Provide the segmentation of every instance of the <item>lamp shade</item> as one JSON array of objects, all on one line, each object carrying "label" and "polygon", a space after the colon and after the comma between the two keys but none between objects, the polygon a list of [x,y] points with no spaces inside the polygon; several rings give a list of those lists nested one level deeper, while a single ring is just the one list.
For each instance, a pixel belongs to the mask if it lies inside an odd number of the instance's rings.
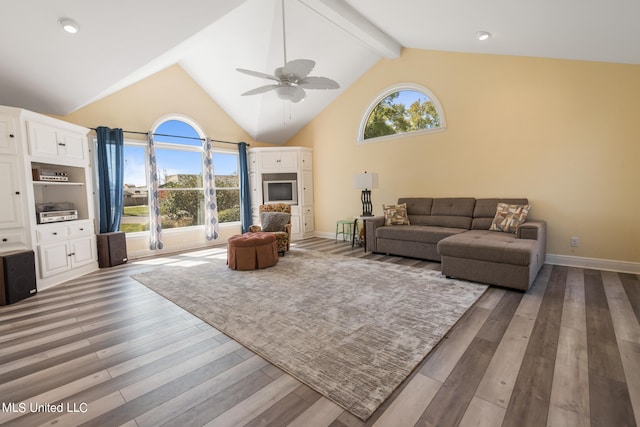
[{"label": "lamp shade", "polygon": [[364,172],[366,173],[358,174],[354,175],[354,188],[359,189],[373,189],[378,187],[378,173],[368,173]]}]

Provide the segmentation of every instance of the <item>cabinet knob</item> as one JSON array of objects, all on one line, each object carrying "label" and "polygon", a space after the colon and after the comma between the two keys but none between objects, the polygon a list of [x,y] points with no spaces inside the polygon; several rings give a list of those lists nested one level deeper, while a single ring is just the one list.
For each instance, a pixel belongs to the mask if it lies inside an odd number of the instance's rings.
[{"label": "cabinet knob", "polygon": [[10,139],[11,138],[14,138],[16,136],[13,134],[9,134]]},{"label": "cabinet knob", "polygon": [[20,191],[16,191],[15,193],[16,195],[20,195]]},{"label": "cabinet knob", "polygon": [[8,238],[4,238],[3,237],[2,242],[7,242],[8,240]]},{"label": "cabinet knob", "polygon": [[66,146],[66,144],[64,143],[58,143],[59,146]]},{"label": "cabinet knob", "polygon": [[81,228],[78,230],[83,231],[84,231],[84,228]]},{"label": "cabinet knob", "polygon": [[53,235],[57,235],[59,233],[55,232],[52,232]]}]

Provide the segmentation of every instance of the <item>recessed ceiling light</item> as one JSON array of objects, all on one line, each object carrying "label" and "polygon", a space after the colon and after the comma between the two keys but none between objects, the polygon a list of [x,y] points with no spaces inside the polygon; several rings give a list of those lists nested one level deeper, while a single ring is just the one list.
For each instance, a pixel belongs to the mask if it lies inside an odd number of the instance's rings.
[{"label": "recessed ceiling light", "polygon": [[476,35],[478,40],[480,41],[484,41],[490,38],[492,34],[486,31],[478,31]]},{"label": "recessed ceiling light", "polygon": [[61,18],[58,22],[67,33],[73,34],[77,33],[79,30],[79,25],[73,20],[69,18]]}]

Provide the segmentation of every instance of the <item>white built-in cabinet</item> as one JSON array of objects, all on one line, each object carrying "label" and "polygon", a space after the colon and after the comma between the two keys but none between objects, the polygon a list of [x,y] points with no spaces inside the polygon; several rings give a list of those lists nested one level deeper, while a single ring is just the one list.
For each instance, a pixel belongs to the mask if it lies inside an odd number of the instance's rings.
[{"label": "white built-in cabinet", "polygon": [[78,220],[64,223],[56,223],[39,227],[37,231],[38,250],[40,263],[40,276],[46,278],[72,271],[77,268],[92,264],[96,258],[96,245],[93,224],[88,220]]},{"label": "white built-in cabinet", "polygon": [[264,173],[269,172],[282,172],[297,171],[299,168],[299,154],[297,151],[276,149],[273,151],[261,151],[258,159],[259,170]]},{"label": "white built-in cabinet", "polygon": [[84,164],[86,159],[86,151],[87,141],[86,134],[82,134],[74,131],[65,130],[49,124],[45,124],[37,120],[28,121],[28,132],[29,152],[33,158],[42,158],[47,161],[56,163],[56,159],[62,159],[66,164],[69,160],[79,162],[79,164]]},{"label": "white built-in cabinet", "polygon": [[21,167],[20,169],[21,160],[18,154],[17,120],[13,117],[0,114],[0,198],[2,205],[0,212],[0,252],[6,252],[24,248],[27,244],[27,235],[25,231],[25,221],[24,217],[25,201],[24,183],[20,178]]},{"label": "white built-in cabinet", "polygon": [[[0,212],[0,254],[17,250],[34,250],[36,258],[36,273],[38,288],[40,290],[85,274],[98,268],[96,247],[92,160],[87,135],[89,129],[26,110],[0,106],[0,196],[3,202],[3,208]],[[36,204],[71,203],[78,214],[77,220],[44,224],[38,224]],[[68,177],[67,181],[41,181],[34,171],[63,172]]]},{"label": "white built-in cabinet", "polygon": [[263,195],[263,180],[267,177],[271,179],[278,174],[289,177],[295,174],[297,183],[297,204],[292,206],[292,215],[291,219],[292,229],[292,240],[314,237],[313,174],[312,150],[304,147],[295,147],[271,148],[261,147],[251,149],[248,154],[253,224],[260,224],[259,207],[264,202]]}]

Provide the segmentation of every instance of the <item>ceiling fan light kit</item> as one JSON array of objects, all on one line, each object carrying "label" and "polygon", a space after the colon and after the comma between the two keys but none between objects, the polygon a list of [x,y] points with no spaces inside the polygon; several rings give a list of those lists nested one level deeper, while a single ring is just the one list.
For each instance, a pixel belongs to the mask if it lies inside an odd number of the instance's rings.
[{"label": "ceiling fan light kit", "polygon": [[276,82],[276,84],[262,86],[243,93],[241,96],[246,96],[260,94],[274,90],[279,98],[290,102],[297,103],[303,100],[306,95],[305,89],[316,89],[320,90],[337,89],[340,87],[337,82],[327,77],[308,76],[315,66],[315,61],[307,59],[298,59],[287,61],[286,46],[285,11],[284,4],[284,0],[281,1],[282,13],[283,39],[284,61],[284,66],[276,69],[272,75],[256,71],[239,68],[235,69],[242,73],[256,77],[272,80]]}]

